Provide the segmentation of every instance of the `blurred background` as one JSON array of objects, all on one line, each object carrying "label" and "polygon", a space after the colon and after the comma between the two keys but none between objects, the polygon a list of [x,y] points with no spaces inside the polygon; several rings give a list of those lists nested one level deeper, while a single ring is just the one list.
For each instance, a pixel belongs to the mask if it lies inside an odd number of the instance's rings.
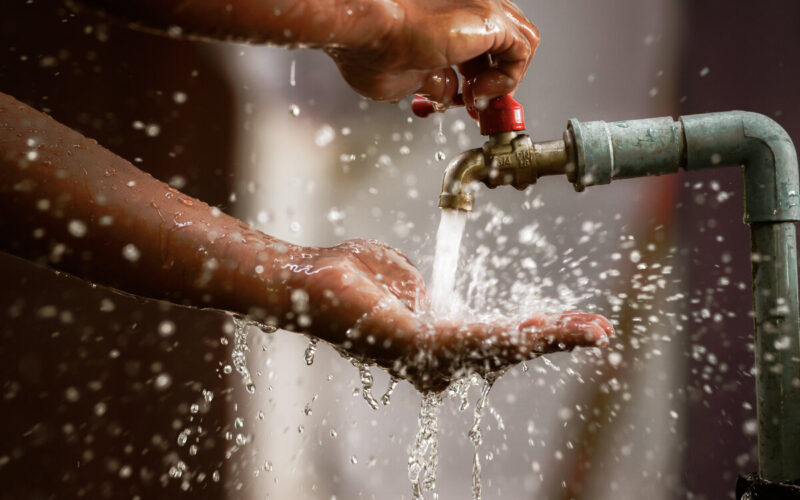
[{"label": "blurred background", "polygon": [[[483,492],[485,499],[732,498],[737,473],[757,470],[748,235],[743,219],[741,172],[730,169],[620,182],[576,194],[563,178],[548,178],[522,193],[507,189],[481,193],[462,248],[462,264],[491,286],[481,305],[488,308],[537,287],[545,297],[607,315],[617,324],[618,337],[608,349],[558,354],[515,367],[494,385],[484,417]],[[129,297],[0,253],[0,498],[306,498],[310,499],[411,498],[406,461],[415,436],[421,396],[406,383],[399,384],[389,404],[374,411],[361,399],[358,371],[329,347],[321,344],[312,367],[303,362],[308,339],[285,331],[268,335],[250,328],[248,363],[258,390],[249,396],[236,372],[228,373],[234,328],[226,315]],[[423,120],[411,117],[408,100],[396,105],[364,101],[344,84],[331,61],[320,52],[218,43],[189,42],[134,31],[89,12],[73,13],[56,0],[5,0],[0,18],[0,90],[47,112],[160,179],[278,237],[300,244],[329,246],[354,236],[383,240],[403,251],[429,277],[438,212],[435,204],[446,159],[482,143],[475,126],[461,109]],[[800,135],[800,32],[795,28],[800,9],[796,1],[526,0],[517,2],[542,33],[542,44],[516,98],[525,105],[527,128],[536,141],[559,138],[569,118],[614,120],[741,109],[764,113],[780,122],[797,142]],[[439,499],[470,497],[472,444],[467,436],[478,389],[471,389],[469,410],[459,411],[459,401],[446,400],[440,417]],[[375,394],[380,395],[389,382],[385,373],[375,369]]]}]

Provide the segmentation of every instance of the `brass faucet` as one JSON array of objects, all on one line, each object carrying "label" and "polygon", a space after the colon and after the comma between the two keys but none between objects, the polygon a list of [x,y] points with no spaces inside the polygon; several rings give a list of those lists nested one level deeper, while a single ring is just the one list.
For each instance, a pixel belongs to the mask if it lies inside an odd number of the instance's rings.
[{"label": "brass faucet", "polygon": [[480,182],[490,188],[506,185],[522,190],[536,182],[538,178],[547,175],[568,174],[575,171],[570,136],[566,132],[563,139],[534,143],[529,135],[511,131],[492,134],[481,148],[477,148],[463,152],[451,162],[445,171],[438,206],[444,209],[453,209],[470,212],[474,209],[475,183]]},{"label": "brass faucet", "polygon": [[[565,132],[562,140],[557,140],[534,143],[530,136],[520,132],[525,129],[521,105],[508,95],[494,100],[483,109],[470,114],[479,117],[482,134],[489,137],[482,147],[463,152],[450,163],[445,171],[438,206],[444,209],[452,209],[470,212],[474,209],[475,183],[480,182],[490,188],[505,185],[509,185],[521,190],[536,182],[539,177],[548,175],[565,174],[573,181],[575,160],[570,133]],[[437,109],[424,98],[416,98],[412,106],[414,113],[424,117]]]}]

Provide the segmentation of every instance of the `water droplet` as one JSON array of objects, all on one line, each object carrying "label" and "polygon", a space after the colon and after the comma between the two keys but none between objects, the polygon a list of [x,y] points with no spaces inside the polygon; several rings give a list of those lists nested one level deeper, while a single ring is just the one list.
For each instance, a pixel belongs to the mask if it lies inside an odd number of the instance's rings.
[{"label": "water droplet", "polygon": [[160,133],[160,126],[157,124],[153,123],[146,126],[145,131],[146,135],[150,137],[155,137],[159,135]]},{"label": "water droplet", "polygon": [[353,359],[352,364],[358,368],[359,370],[360,381],[362,386],[362,396],[373,410],[377,410],[379,405],[373,396],[371,390],[373,383],[373,376],[367,367]]},{"label": "water droplet", "polygon": [[106,404],[102,402],[98,402],[94,407],[94,411],[95,415],[99,416],[103,416],[106,412],[107,410],[107,406]]},{"label": "water droplet", "polygon": [[318,340],[314,338],[311,338],[308,346],[305,351],[304,356],[305,362],[309,367],[313,364],[317,347]]},{"label": "water droplet", "polygon": [[446,154],[442,151],[437,151],[435,154],[435,159],[438,161],[444,161],[446,158]]},{"label": "water droplet", "polygon": [[177,438],[177,442],[178,446],[183,446],[187,443],[189,435],[191,434],[191,431],[188,427],[180,432]]},{"label": "water droplet", "polygon": [[164,390],[168,388],[171,384],[171,378],[169,374],[165,373],[161,373],[156,377],[155,381],[155,385],[156,389],[160,390]]},{"label": "water droplet", "polygon": [[390,379],[389,385],[385,393],[381,396],[381,401],[383,405],[389,405],[390,403],[391,396],[399,380],[392,376]]},{"label": "water droplet", "polygon": [[132,474],[132,470],[131,466],[127,465],[120,467],[119,473],[119,477],[123,479],[125,479],[130,478]]},{"label": "water droplet", "polygon": [[330,144],[334,140],[335,136],[335,131],[331,125],[325,124],[319,129],[317,131],[315,135],[315,144],[319,147],[324,147]]},{"label": "water droplet", "polygon": [[295,117],[299,116],[300,112],[300,110],[298,106],[294,104],[290,104],[289,112],[290,116]]},{"label": "water droplet", "polygon": [[175,331],[175,322],[168,320],[166,320],[161,322],[158,326],[158,331],[160,336],[164,337],[168,337],[172,335]]},{"label": "water droplet", "polygon": [[137,247],[134,244],[130,243],[125,245],[122,249],[122,256],[127,260],[131,262],[135,262],[139,260],[141,253]]},{"label": "water droplet", "polygon": [[87,235],[88,229],[87,225],[83,221],[75,219],[70,221],[68,225],[68,230],[71,235],[77,238],[82,238]]}]

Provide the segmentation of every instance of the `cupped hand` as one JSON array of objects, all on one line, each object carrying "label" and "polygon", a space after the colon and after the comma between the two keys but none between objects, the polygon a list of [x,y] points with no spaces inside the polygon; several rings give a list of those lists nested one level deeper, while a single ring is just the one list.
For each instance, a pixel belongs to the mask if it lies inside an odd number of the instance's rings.
[{"label": "cupped hand", "polygon": [[[359,93],[372,99],[394,101],[411,94],[419,94],[445,105],[452,103],[459,90],[455,66],[469,77],[464,83],[464,101],[471,107],[476,98],[490,99],[513,92],[523,78],[539,42],[538,30],[510,0],[367,0],[373,5],[361,18],[359,12],[342,13],[342,37],[337,37],[339,42],[325,50],[334,59],[346,81]],[[475,68],[465,72],[465,64],[482,58],[487,54],[491,55],[494,64]]]},{"label": "cupped hand", "polygon": [[489,321],[438,320],[429,310],[423,278],[407,258],[390,247],[374,241],[353,240],[321,252],[304,283],[311,320],[309,331],[356,357],[382,366],[396,376],[407,379],[420,390],[442,390],[453,380],[471,371],[486,375],[499,372],[516,363],[545,353],[571,349],[578,346],[603,346],[614,333],[611,324],[602,316],[573,311],[556,314],[530,313],[521,322],[500,318]]}]

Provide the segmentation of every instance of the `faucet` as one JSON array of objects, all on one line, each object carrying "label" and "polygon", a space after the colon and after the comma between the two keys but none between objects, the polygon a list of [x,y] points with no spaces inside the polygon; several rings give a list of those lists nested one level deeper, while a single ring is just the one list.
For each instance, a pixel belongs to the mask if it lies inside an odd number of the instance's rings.
[{"label": "faucet", "polygon": [[[800,221],[800,191],[797,154],[791,139],[779,124],[762,114],[739,111],[682,116],[677,120],[667,117],[614,122],[570,120],[561,140],[534,143],[525,133],[522,107],[508,95],[491,101],[486,108],[477,112],[482,134],[490,136],[483,147],[465,152],[453,160],[445,171],[439,203],[441,208],[471,211],[474,207],[475,183],[480,182],[491,188],[502,185],[523,189],[542,176],[564,174],[577,191],[623,179],[727,166],[743,166],[745,199],[744,222],[750,226],[753,286],[755,361],[758,431],[759,476],[767,481],[788,482],[800,480],[800,307],[798,297],[796,222]],[[411,108],[422,117],[429,108],[423,99],[417,98]]]},{"label": "faucet", "polygon": [[[571,155],[571,135],[565,133],[563,139],[534,143],[530,137],[522,132],[525,128],[522,104],[507,95],[490,101],[482,110],[469,109],[470,115],[479,120],[482,135],[489,136],[483,146],[463,152],[450,163],[445,171],[438,206],[443,209],[452,209],[469,212],[474,210],[476,183],[480,182],[492,189],[502,185],[509,185],[521,190],[536,182],[539,177],[547,175],[570,174],[568,170],[575,163]],[[423,97],[416,97],[412,102],[412,110],[417,116],[424,117],[437,110],[436,106]],[[461,99],[457,99],[458,104],[464,103]]]}]

